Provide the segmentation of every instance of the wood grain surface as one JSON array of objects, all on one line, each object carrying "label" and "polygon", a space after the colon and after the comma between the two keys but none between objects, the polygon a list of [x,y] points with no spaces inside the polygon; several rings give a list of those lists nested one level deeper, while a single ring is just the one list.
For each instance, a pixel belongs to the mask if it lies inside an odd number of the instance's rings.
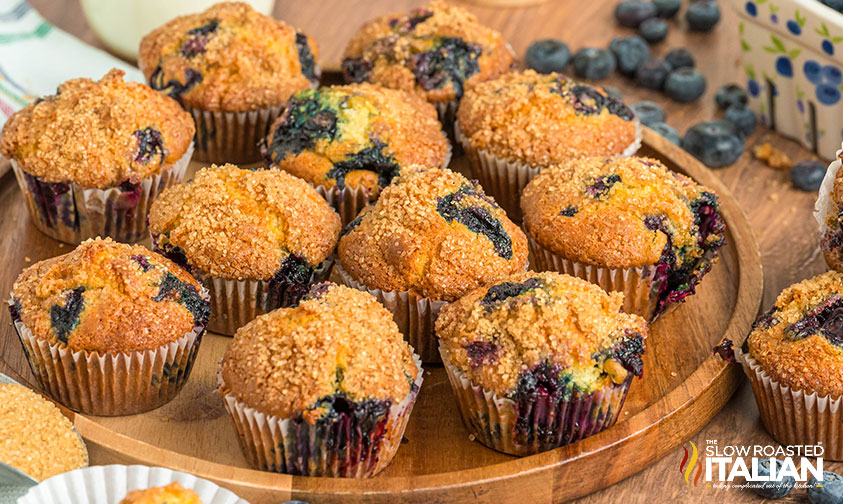
[{"label": "wood grain surface", "polygon": [[[786,172],[769,168],[745,155],[736,165],[714,172],[731,191],[746,213],[757,238],[764,266],[764,307],[769,307],[780,289],[826,269],[819,250],[811,211],[815,195],[790,189]],[[467,5],[484,22],[500,30],[520,56],[532,40],[546,36],[564,39],[574,50],[587,46],[605,47],[611,38],[632,31],[617,27],[612,18],[613,0],[557,0],[529,7],[505,9]],[[717,116],[713,100],[714,90],[723,83],[744,81],[740,67],[736,17],[722,1],[723,19],[711,34],[688,33],[679,21],[671,21],[668,39],[654,48],[654,53],[662,55],[673,47],[687,47],[694,53],[699,67],[708,79],[708,90],[699,102],[688,105],[674,104],[658,93],[637,88],[619,76],[613,76],[602,83],[620,88],[627,102],[649,99],[662,103],[668,115],[667,122],[682,133],[691,124]],[[314,35],[319,43],[323,62],[338,62],[345,42],[360,23],[371,16],[393,11],[402,11],[423,2],[408,0],[373,0],[369,1],[321,0],[306,2],[279,0],[275,9],[276,16]],[[697,502],[721,499],[730,502],[758,502],[753,493],[732,489],[715,489],[686,485],[678,469],[683,452],[680,447],[651,467],[613,486],[584,498],[579,502]],[[744,384],[722,411],[692,439],[700,447],[709,439],[723,444],[768,444],[774,442],[762,429],[749,385]],[[94,45],[101,45],[83,19],[77,0],[29,0],[49,21]],[[11,236],[0,242],[0,252],[5,261],[4,269],[18,271],[30,261],[50,256],[24,236]],[[748,148],[757,143],[771,142],[797,161],[811,155],[795,143],[762,128],[746,141]],[[636,464],[635,452],[623,457],[605,461],[607,474],[615,465]],[[116,460],[113,455],[94,449],[91,453],[93,463],[105,463]],[[0,180],[0,201],[5,201],[17,188]],[[798,490],[782,502],[804,502],[804,491]],[[582,480],[603,479],[605,473],[576,474]],[[825,468],[842,471],[843,464],[827,463]],[[20,257],[17,250],[31,250],[29,257]],[[666,429],[659,435],[669,439],[672,433]],[[1,219],[17,218],[5,212]],[[828,159],[835,153],[823,153]]]}]

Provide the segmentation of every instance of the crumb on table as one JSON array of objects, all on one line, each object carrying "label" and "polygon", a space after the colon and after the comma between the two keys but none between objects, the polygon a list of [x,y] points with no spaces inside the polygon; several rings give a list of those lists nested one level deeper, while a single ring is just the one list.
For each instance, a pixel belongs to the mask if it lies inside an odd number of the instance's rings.
[{"label": "crumb on table", "polygon": [[787,154],[780,150],[774,147],[769,143],[764,143],[753,146],[753,154],[755,158],[765,163],[769,166],[776,169],[790,169],[793,165],[793,163]]}]

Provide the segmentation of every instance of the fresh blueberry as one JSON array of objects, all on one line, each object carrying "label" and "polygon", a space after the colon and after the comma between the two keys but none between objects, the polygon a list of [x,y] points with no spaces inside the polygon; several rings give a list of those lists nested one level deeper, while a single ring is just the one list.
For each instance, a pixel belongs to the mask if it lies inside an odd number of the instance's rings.
[{"label": "fresh blueberry", "polygon": [[778,476],[783,467],[783,463],[779,460],[774,458],[767,458],[759,460],[758,471],[759,476],[770,477],[770,463],[774,464],[778,479],[775,481],[766,481],[757,486],[752,487],[755,493],[762,497],[769,499],[776,499],[781,498],[789,494],[793,488],[796,482],[794,476]]},{"label": "fresh blueberry", "polygon": [[654,124],[664,122],[667,116],[661,106],[654,102],[645,100],[634,103],[629,106],[641,123],[647,126],[651,126]]},{"label": "fresh blueberry", "polygon": [[724,115],[724,119],[732,123],[740,133],[746,137],[752,134],[756,128],[757,120],[755,113],[743,104],[734,104],[728,107]]},{"label": "fresh blueberry", "polygon": [[784,77],[789,78],[793,76],[793,69],[792,64],[790,60],[787,56],[779,56],[776,61],[776,69],[778,73]]},{"label": "fresh blueberry", "polygon": [[651,129],[655,131],[668,140],[678,146],[681,146],[681,138],[679,134],[675,129],[663,122],[658,122],[653,124],[648,125]]},{"label": "fresh blueberry", "polygon": [[709,31],[717,24],[720,18],[720,10],[716,2],[712,0],[696,0],[689,5],[685,15],[686,20],[691,30],[696,31]]},{"label": "fresh blueberry", "polygon": [[803,71],[807,79],[812,83],[816,85],[822,84],[823,79],[822,74],[822,67],[819,63],[814,60],[809,60],[804,63],[803,67]]},{"label": "fresh blueberry", "polygon": [[591,80],[601,80],[609,76],[615,69],[616,65],[615,58],[612,53],[605,49],[593,48],[584,48],[577,52],[573,59],[573,65],[575,74],[579,77]]},{"label": "fresh blueberry", "polygon": [[682,144],[684,149],[708,166],[714,168],[723,167],[735,163],[740,157],[744,150],[744,139],[730,122],[720,120],[699,123],[691,127],[686,133]]},{"label": "fresh blueberry", "polygon": [[805,160],[794,164],[790,172],[791,183],[797,188],[806,191],[812,192],[818,190],[826,174],[827,166],[822,162],[815,160]]},{"label": "fresh blueberry", "polygon": [[715,94],[715,100],[718,108],[725,109],[732,105],[746,105],[748,102],[748,96],[746,91],[737,84],[732,83],[720,87]]},{"label": "fresh blueberry", "polygon": [[815,91],[817,99],[822,105],[834,105],[841,99],[841,93],[838,87],[827,84],[822,84],[817,86]]},{"label": "fresh blueberry", "polygon": [[623,102],[623,98],[622,94],[619,89],[611,86],[601,86],[604,92],[610,97],[620,102]]},{"label": "fresh blueberry", "polygon": [[650,50],[645,40],[638,36],[631,36],[629,37],[616,37],[610,42],[609,49],[614,55],[617,61],[618,70],[624,75],[633,76],[640,66],[650,58]]},{"label": "fresh blueberry", "polygon": [[525,59],[528,67],[540,73],[561,72],[568,63],[570,58],[570,51],[568,46],[562,41],[555,39],[546,39],[532,42],[526,52]]},{"label": "fresh blueberry", "polygon": [[823,481],[819,483],[814,476],[809,479],[807,490],[807,496],[810,503],[815,504],[838,504],[843,502],[843,476],[830,471],[823,471]]},{"label": "fresh blueberry", "polygon": [[840,85],[843,80],[843,74],[841,74],[841,70],[833,66],[827,65],[822,67],[821,74],[823,79],[827,84],[836,85]]},{"label": "fresh blueberry", "polygon": [[826,40],[828,39],[822,41],[821,46],[824,52],[825,52],[830,55],[834,55],[834,47],[830,40]]},{"label": "fresh blueberry", "polygon": [[674,70],[685,67],[695,67],[695,60],[692,54],[687,49],[681,48],[670,50],[665,57],[666,63]]},{"label": "fresh blueberry", "polygon": [[694,101],[700,98],[706,89],[706,79],[697,69],[685,67],[672,71],[667,77],[664,84],[664,90],[666,95],[670,98],[678,102],[687,103]]},{"label": "fresh blueberry", "polygon": [[745,5],[745,9],[747,13],[753,17],[757,17],[757,7],[754,2],[750,1],[747,1]]},{"label": "fresh blueberry", "polygon": [[635,79],[637,83],[643,87],[654,90],[661,90],[668,75],[671,69],[664,61],[655,58],[651,58],[640,67],[636,73]]},{"label": "fresh blueberry", "polygon": [[658,18],[651,18],[642,22],[639,28],[639,33],[647,42],[652,44],[660,42],[665,39],[668,33],[668,26],[666,20],[656,17]]},{"label": "fresh blueberry", "polygon": [[802,29],[800,25],[794,20],[789,20],[786,24],[787,29],[792,33],[797,36],[801,34]]},{"label": "fresh blueberry", "polygon": [[652,2],[655,6],[657,11],[657,15],[662,18],[671,18],[675,16],[680,9],[681,5],[681,0],[653,0]]},{"label": "fresh blueberry", "polygon": [[843,12],[843,0],[821,0],[823,4],[824,4],[839,12]]},{"label": "fresh blueberry", "polygon": [[617,4],[615,11],[615,17],[620,25],[631,28],[637,28],[644,21],[658,15],[657,7],[651,2],[646,2],[639,0],[626,0]]}]

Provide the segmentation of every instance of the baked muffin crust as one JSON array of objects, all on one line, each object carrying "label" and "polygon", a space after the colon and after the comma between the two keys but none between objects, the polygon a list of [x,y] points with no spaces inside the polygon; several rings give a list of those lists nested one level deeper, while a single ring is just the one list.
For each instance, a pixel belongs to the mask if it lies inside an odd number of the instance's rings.
[{"label": "baked muffin crust", "polygon": [[473,182],[450,170],[409,167],[401,170],[399,177],[384,189],[375,205],[367,207],[346,228],[339,244],[338,253],[342,266],[352,277],[369,287],[390,291],[413,291],[432,299],[452,301],[469,290],[525,268],[528,254],[525,234],[505,216],[505,212]]},{"label": "baked muffin crust", "polygon": [[291,254],[303,259],[311,266],[317,266],[333,252],[341,227],[340,218],[310,184],[285,172],[276,170],[246,170],[227,164],[219,167],[214,165],[198,171],[190,182],[171,187],[164,191],[151,207],[149,218],[150,233],[157,236],[159,248],[180,248],[188,265],[217,278],[263,280],[271,278],[281,267],[283,261]]},{"label": "baked muffin crust", "polygon": [[185,488],[177,481],[165,486],[146,489],[139,489],[131,491],[119,504],[203,504],[198,495],[193,491]]},{"label": "baked muffin crust", "polygon": [[119,185],[124,182],[135,184],[181,158],[187,150],[195,132],[193,119],[173,100],[154,91],[144,84],[123,81],[124,72],[113,68],[99,81],[83,78],[70,80],[58,86],[56,94],[40,98],[11,116],[3,128],[0,138],[0,153],[18,162],[24,171],[46,182],[72,182],[88,187],[102,189]]},{"label": "baked muffin crust", "polygon": [[138,64],[153,88],[180,100],[185,105],[205,110],[238,112],[269,107],[283,103],[297,90],[307,88],[318,81],[319,72],[315,62],[318,57],[318,47],[310,37],[280,21],[254,11],[249,4],[241,2],[220,2],[201,13],[178,17],[148,34],[142,39],[139,51]]}]

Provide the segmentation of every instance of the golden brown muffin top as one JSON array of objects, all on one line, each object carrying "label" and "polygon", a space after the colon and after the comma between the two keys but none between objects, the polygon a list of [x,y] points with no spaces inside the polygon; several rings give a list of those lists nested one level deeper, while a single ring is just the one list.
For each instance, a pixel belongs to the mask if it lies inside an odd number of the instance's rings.
[{"label": "golden brown muffin top", "polygon": [[243,111],[259,109],[282,104],[297,90],[309,87],[318,81],[317,46],[311,38],[280,21],[254,11],[250,5],[240,2],[220,2],[201,13],[178,17],[148,34],[142,39],[139,51],[138,64],[153,88],[178,99],[187,106],[214,111]]},{"label": "golden brown muffin top", "polygon": [[525,226],[529,234],[543,247],[570,260],[611,268],[625,268],[657,264],[667,248],[673,250],[672,266],[677,267],[683,263],[701,257],[707,247],[722,243],[724,232],[722,228],[701,230],[698,221],[702,207],[717,209],[717,199],[709,189],[684,176],[671,171],[655,159],[635,157],[627,158],[592,157],[573,160],[543,169],[525,188],[521,198]]},{"label": "golden brown muffin top", "polygon": [[772,309],[757,319],[748,340],[750,356],[755,359],[772,379],[787,387],[824,396],[843,397],[843,272],[829,271],[786,288],[779,295]]},{"label": "golden brown muffin top", "polygon": [[12,115],[3,128],[0,138],[0,152],[8,158],[16,160],[24,171],[46,182],[73,182],[87,187],[105,189],[127,181],[135,184],[181,158],[187,150],[195,132],[193,120],[175,101],[154,91],[144,84],[123,81],[124,71],[113,69],[98,81],[83,78],[66,81],[58,87],[56,94],[40,98]]},{"label": "golden brown muffin top", "polygon": [[258,317],[237,331],[222,360],[221,374],[225,387],[223,393],[232,393],[239,400],[265,414],[286,418],[301,415],[313,423],[329,411],[330,404],[339,396],[354,402],[374,400],[398,403],[408,395],[420,370],[414,362],[411,348],[404,340],[391,314],[370,294],[354,289],[329,283],[317,284],[297,307],[279,309]]},{"label": "golden brown muffin top", "polygon": [[384,189],[374,206],[367,207],[345,229],[339,243],[338,252],[342,266],[352,277],[369,287],[390,291],[412,291],[435,300],[454,300],[469,290],[525,268],[528,254],[525,234],[506,217],[505,212],[475,183],[449,169],[403,168],[399,176]]},{"label": "golden brown muffin top", "polygon": [[282,262],[291,254],[303,259],[311,266],[317,266],[331,254],[337,242],[341,226],[340,217],[308,183],[285,172],[274,170],[251,171],[227,164],[204,168],[197,172],[192,181],[167,188],[153,204],[149,216],[149,227],[160,248],[167,250],[178,246],[190,265],[215,278],[269,280],[281,267]]},{"label": "golden brown muffin top", "polygon": [[433,1],[425,7],[414,9],[408,14],[392,14],[380,17],[365,23],[350,40],[345,50],[342,67],[346,82],[368,81],[392,88],[419,92],[429,101],[435,103],[457,100],[472,86],[507,71],[515,60],[512,51],[499,33],[480,24],[474,15],[462,8],[440,1]]},{"label": "golden brown muffin top", "polygon": [[276,120],[265,140],[269,161],[317,186],[364,187],[376,193],[390,182],[402,166],[419,165],[437,168],[443,167],[449,147],[434,107],[417,95],[366,83],[299,91],[294,94],[287,106],[284,114]]},{"label": "golden brown muffin top", "polygon": [[622,383],[631,373],[640,376],[643,368],[644,341],[649,331],[644,318],[622,312],[623,294],[619,292],[608,294],[599,287],[581,279],[553,272],[521,272],[495,281],[494,285],[478,288],[442,309],[436,323],[436,332],[450,362],[464,372],[474,384],[495,392],[500,397],[517,395],[537,372],[563,380],[569,391],[574,387],[585,392],[593,392],[610,383]]},{"label": "golden brown muffin top", "polygon": [[197,493],[191,490],[185,488],[177,481],[165,486],[146,489],[142,489],[132,490],[124,499],[120,501],[120,504],[204,504]]},{"label": "golden brown muffin top", "polygon": [[469,90],[461,101],[457,116],[461,132],[474,149],[487,151],[497,157],[541,167],[573,158],[588,156],[610,156],[624,154],[638,140],[639,126],[633,112],[621,102],[611,97],[601,89],[570,80],[559,74],[539,74],[531,70],[509,73],[496,79],[482,83]]},{"label": "golden brown muffin top", "polygon": [[169,260],[139,245],[132,246],[115,242],[108,238],[86,240],[70,253],[36,263],[23,271],[13,285],[12,319],[19,318],[35,337],[74,351],[82,350],[103,353],[132,352],[153,349],[181,338],[197,325],[205,326],[210,310],[208,301],[202,297],[203,287],[188,273]]}]

